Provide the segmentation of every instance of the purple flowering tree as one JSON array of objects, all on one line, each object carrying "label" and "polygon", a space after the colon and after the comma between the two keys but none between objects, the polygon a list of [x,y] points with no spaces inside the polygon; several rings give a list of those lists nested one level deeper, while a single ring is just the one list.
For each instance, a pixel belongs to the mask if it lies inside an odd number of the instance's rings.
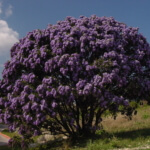
[{"label": "purple flowering tree", "polygon": [[137,101],[143,98],[149,99],[150,81],[150,47],[145,38],[139,33],[137,28],[129,27],[123,23],[118,22],[111,17],[102,17],[92,16],[89,18],[83,16],[78,19],[71,17],[67,17],[66,20],[58,22],[56,25],[49,25],[45,30],[35,30],[28,33],[26,37],[22,39],[11,48],[11,60],[6,63],[2,75],[2,79],[0,82],[0,122],[8,125],[10,130],[12,131],[18,128],[21,135],[27,135],[29,136],[41,134],[41,128],[51,131],[52,135],[61,133],[71,137],[92,134],[97,130],[102,120],[102,115],[107,109],[115,116],[121,106],[125,114],[129,115],[132,113],[129,108],[129,101]]}]

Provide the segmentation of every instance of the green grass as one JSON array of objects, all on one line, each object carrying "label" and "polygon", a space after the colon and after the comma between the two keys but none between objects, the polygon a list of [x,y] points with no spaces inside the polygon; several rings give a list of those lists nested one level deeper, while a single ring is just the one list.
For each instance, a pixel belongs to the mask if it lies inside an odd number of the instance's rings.
[{"label": "green grass", "polygon": [[149,114],[145,114],[141,117],[144,119],[149,119],[150,117],[150,115]]},{"label": "green grass", "polygon": [[2,133],[10,137],[16,136],[19,135],[17,132],[9,132],[8,129],[6,129],[1,132]]},{"label": "green grass", "polygon": [[70,146],[71,144],[67,141],[51,143],[51,144],[49,143],[42,146],[37,147],[37,149],[31,149],[34,150],[108,150],[120,148],[126,148],[139,147],[143,146],[150,145],[150,136],[149,132],[150,129],[144,129],[146,130],[142,130],[136,131],[138,130],[131,132],[120,132],[113,134],[106,133],[102,135],[97,134],[95,137],[93,137],[85,139],[81,139],[72,144],[72,146]]}]

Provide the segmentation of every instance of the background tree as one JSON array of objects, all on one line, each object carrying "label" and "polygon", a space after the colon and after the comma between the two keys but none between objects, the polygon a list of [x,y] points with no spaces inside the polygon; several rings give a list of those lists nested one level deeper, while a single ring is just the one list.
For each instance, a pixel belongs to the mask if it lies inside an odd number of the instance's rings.
[{"label": "background tree", "polygon": [[98,129],[101,122],[103,113],[108,110],[115,116],[121,107],[124,114],[131,115],[132,111],[129,106],[129,101],[138,101],[144,98],[149,99],[150,79],[150,47],[145,38],[139,33],[137,28],[128,27],[123,23],[117,22],[111,17],[102,17],[92,16],[89,18],[83,16],[78,19],[71,17],[67,17],[66,20],[58,22],[56,25],[49,25],[45,30],[35,30],[28,33],[26,37],[22,39],[11,48],[11,60],[5,64],[5,68],[2,75],[3,77],[0,83],[0,122],[7,124],[12,131],[19,127],[19,133],[24,137],[41,134],[41,128],[51,131],[52,135],[61,133],[71,137],[82,136],[92,134]]}]

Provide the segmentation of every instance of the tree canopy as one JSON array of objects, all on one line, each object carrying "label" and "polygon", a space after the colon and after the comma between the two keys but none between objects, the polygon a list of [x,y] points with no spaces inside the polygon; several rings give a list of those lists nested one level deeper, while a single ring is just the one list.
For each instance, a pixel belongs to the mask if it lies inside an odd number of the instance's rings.
[{"label": "tree canopy", "polygon": [[138,28],[129,27],[125,24],[117,21],[111,17],[99,17],[95,16],[87,17],[82,16],[78,19],[68,16],[64,21],[60,21],[55,25],[49,25],[45,30],[35,30],[29,33],[11,48],[11,59],[5,65],[0,83],[0,122],[7,124],[12,131],[18,128],[19,132],[22,136],[27,135],[31,136],[40,134],[42,128],[51,131],[52,135],[62,133],[68,136],[75,136],[93,133],[100,128],[100,124],[102,120],[102,115],[107,109],[114,115],[118,112],[121,106],[123,113],[129,115],[132,113],[129,108],[129,101],[138,101],[144,98],[149,100],[150,80],[150,47],[145,38],[138,32]]}]

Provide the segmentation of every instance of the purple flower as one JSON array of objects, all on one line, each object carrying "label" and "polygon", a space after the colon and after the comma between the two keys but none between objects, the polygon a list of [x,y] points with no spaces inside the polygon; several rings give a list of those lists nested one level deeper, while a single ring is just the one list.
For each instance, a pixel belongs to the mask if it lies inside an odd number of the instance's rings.
[{"label": "purple flower", "polygon": [[55,99],[56,95],[57,97],[57,93],[56,89],[52,88],[51,93]]},{"label": "purple flower", "polygon": [[54,108],[58,105],[57,104],[56,102],[52,102],[52,108]]}]

